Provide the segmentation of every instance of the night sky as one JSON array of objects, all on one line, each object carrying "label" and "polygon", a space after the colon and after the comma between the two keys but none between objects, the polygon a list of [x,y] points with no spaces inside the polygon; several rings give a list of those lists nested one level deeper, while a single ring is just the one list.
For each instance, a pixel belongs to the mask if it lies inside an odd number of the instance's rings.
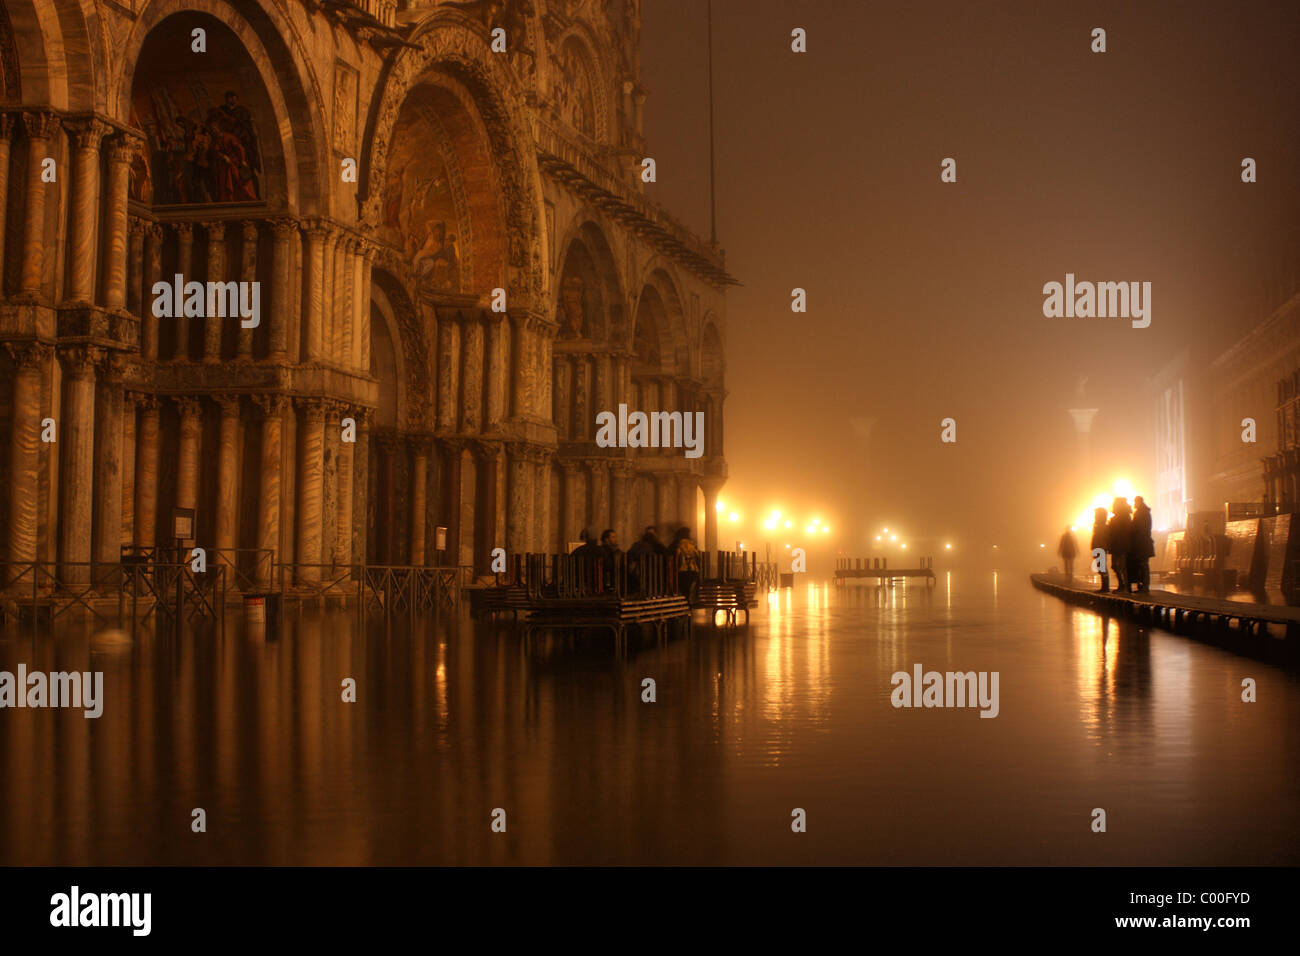
[{"label": "night sky", "polygon": [[[751,516],[774,507],[836,523],[836,547],[864,554],[868,528],[891,522],[913,535],[953,536],[969,554],[992,541],[1046,541],[1118,475],[1130,477],[1139,492],[1155,493],[1149,377],[1186,346],[1212,357],[1279,305],[1300,262],[1300,55],[1300,4],[1262,4],[998,3],[881,4],[714,0],[717,237],[741,286],[728,291],[726,443],[731,477],[722,497]],[[659,174],[647,193],[706,238],[709,232],[706,4],[702,0],[645,0],[642,62],[648,143]],[[1123,319],[1044,318],[1042,286],[1069,273],[1079,280],[1152,282],[1152,323],[1140,331]],[[1079,469],[1068,408],[1081,377],[1096,408],[1091,476]],[[808,313],[792,314],[789,294],[795,286],[808,290]],[[957,419],[957,444],[940,443],[940,419]],[[940,161],[957,159],[957,183],[940,182]],[[1258,162],[1258,183],[1241,183],[1241,160]],[[790,32],[806,29],[808,53],[791,53]],[[1094,26],[1106,29],[1107,53],[1090,52]]]}]

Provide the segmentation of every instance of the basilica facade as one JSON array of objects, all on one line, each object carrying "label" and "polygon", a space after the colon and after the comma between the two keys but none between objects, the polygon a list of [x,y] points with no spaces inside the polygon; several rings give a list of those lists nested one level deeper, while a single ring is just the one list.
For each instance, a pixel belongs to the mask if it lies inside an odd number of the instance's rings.
[{"label": "basilica facade", "polygon": [[[702,546],[717,547],[714,501],[726,475],[723,445],[725,289],[731,282],[719,249],[693,235],[646,198],[638,0],[3,0],[0,18],[0,535],[9,565],[49,564],[64,582],[82,581],[129,550],[173,545],[175,509],[194,511],[193,543],[260,580],[270,577],[269,554],[305,584],[348,564],[459,565],[486,572],[492,552],[558,551],[584,528],[616,528],[624,545],[646,524],[690,526]],[[691,459],[678,448],[599,447],[595,416],[619,407],[703,414],[704,454]],[[159,308],[159,287],[193,282],[207,289],[256,289],[254,319],[202,309]]]}]

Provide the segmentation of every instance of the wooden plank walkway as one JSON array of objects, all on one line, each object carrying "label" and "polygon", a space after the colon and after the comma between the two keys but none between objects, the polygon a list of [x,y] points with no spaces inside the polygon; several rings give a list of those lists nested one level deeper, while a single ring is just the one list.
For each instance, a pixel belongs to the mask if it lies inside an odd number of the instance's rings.
[{"label": "wooden plank walkway", "polygon": [[1293,664],[1300,663],[1300,608],[1233,601],[1154,589],[1145,594],[1097,591],[1094,586],[1067,582],[1059,575],[1033,574],[1030,582],[1039,590],[1108,615],[1131,618],[1141,624],[1196,638],[1252,657]]}]

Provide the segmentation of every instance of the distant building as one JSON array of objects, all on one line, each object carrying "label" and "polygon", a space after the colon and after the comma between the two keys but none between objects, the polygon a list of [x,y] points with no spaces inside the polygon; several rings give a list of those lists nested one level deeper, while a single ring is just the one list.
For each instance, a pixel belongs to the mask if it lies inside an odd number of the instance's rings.
[{"label": "distant building", "polygon": [[[1172,530],[1188,527],[1188,516],[1210,512],[1231,518],[1300,510],[1300,294],[1294,294],[1227,350],[1212,358],[1187,349],[1164,366],[1152,379],[1157,485],[1153,516],[1155,527]],[[1254,424],[1254,442],[1247,441],[1250,419]]]}]

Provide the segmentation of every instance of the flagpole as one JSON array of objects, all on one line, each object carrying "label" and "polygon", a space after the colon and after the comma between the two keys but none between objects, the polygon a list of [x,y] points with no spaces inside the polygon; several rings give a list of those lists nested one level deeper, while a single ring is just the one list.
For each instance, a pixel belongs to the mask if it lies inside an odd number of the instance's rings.
[{"label": "flagpole", "polygon": [[710,232],[711,244],[715,246],[717,242],[716,223],[715,179],[714,142],[714,108],[712,54],[712,0],[708,0],[707,8],[708,28],[708,89],[709,111],[709,165],[710,187]]}]

